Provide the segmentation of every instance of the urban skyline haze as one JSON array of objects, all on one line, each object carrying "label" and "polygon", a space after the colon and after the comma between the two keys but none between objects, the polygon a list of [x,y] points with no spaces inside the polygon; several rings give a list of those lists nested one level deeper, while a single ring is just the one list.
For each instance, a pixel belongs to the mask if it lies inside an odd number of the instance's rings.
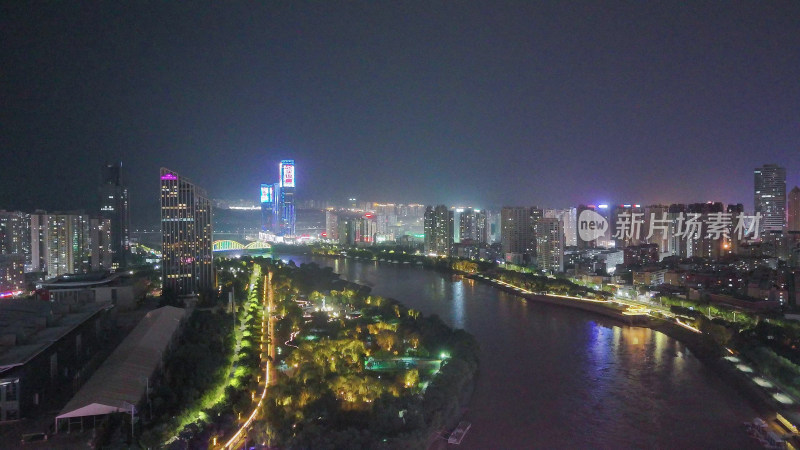
[{"label": "urban skyline haze", "polygon": [[578,3],[541,5],[473,2],[414,4],[325,3],[307,4],[146,5],[4,4],[0,20],[4,37],[0,142],[7,156],[4,176],[0,180],[0,208],[62,210],[92,207],[103,163],[123,160],[135,224],[158,219],[158,167],[171,167],[207,188],[214,198],[256,198],[260,183],[273,180],[279,159],[297,160],[298,199],[359,199],[437,204],[574,206],[593,202],[684,203],[710,201],[741,203],[752,210],[752,170],[770,162],[787,168],[787,190],[800,183],[800,61],[796,56],[800,48],[800,4],[786,1],[767,4]]}]

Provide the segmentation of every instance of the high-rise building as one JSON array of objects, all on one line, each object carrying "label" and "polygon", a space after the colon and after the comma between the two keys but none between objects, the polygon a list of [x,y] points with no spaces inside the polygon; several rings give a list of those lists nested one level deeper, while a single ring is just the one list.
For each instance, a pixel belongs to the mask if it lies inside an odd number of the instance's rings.
[{"label": "high-rise building", "polygon": [[613,206],[610,213],[610,230],[615,248],[623,248],[630,245],[638,245],[647,234],[647,229],[642,233],[644,222],[645,211],[639,204],[622,204]]},{"label": "high-rise building", "polygon": [[535,233],[537,246],[536,257],[538,267],[543,270],[556,273],[564,272],[564,256],[565,238],[563,228],[563,224],[559,218],[539,218],[535,224]]},{"label": "high-rise building", "polygon": [[279,236],[294,236],[296,224],[295,199],[296,180],[295,177],[295,165],[294,160],[282,160],[279,165],[279,171],[280,181],[275,185],[274,192],[275,197],[274,220],[273,229],[275,234]]},{"label": "high-rise building", "polygon": [[688,222],[692,218],[702,225],[698,228],[699,234],[685,236],[687,248],[687,256],[692,257],[700,257],[715,260],[726,253],[724,246],[729,243],[721,236],[710,235],[706,224],[710,222],[710,216],[728,212],[721,202],[707,202],[705,203],[688,204],[687,218],[683,228],[689,228]]},{"label": "high-rise building", "polygon": [[25,285],[24,274],[25,257],[21,254],[0,254],[0,298],[15,294],[23,290]]},{"label": "high-rise building", "polygon": [[435,207],[427,206],[424,216],[424,248],[426,253],[444,256],[450,256],[452,251],[454,232],[454,214],[444,205],[439,205]]},{"label": "high-rise building", "polygon": [[212,207],[205,190],[194,184],[174,171],[162,167],[160,171],[161,199],[162,256],[162,274],[163,286],[179,295],[191,295],[214,288],[214,275],[212,249]]},{"label": "high-rise building", "polygon": [[89,218],[90,228],[90,258],[92,271],[108,270],[118,266],[113,262],[113,220],[100,217]]},{"label": "high-rise building", "polygon": [[545,209],[543,213],[545,218],[556,218],[561,220],[564,231],[565,241],[565,246],[577,246],[577,208],[566,208],[564,209]]},{"label": "high-rise building", "polygon": [[30,255],[29,266],[25,267],[27,272],[46,272],[47,268],[46,264],[47,252],[46,240],[47,234],[47,214],[42,211],[37,211],[29,216],[30,224]]},{"label": "high-rise building", "polygon": [[102,183],[99,189],[100,201],[100,217],[110,220],[110,227],[112,263],[113,267],[126,267],[130,248],[130,223],[128,191],[123,181],[122,170],[122,162],[104,165]]},{"label": "high-rise building", "polygon": [[646,206],[644,212],[644,223],[641,232],[642,243],[649,243],[657,245],[660,258],[672,256],[669,252],[669,240],[670,232],[668,220],[668,216],[669,206],[659,204]]},{"label": "high-rise building", "polygon": [[759,168],[756,168],[754,172],[754,186],[755,194],[754,198],[755,212],[761,214],[761,231],[782,231],[786,223],[786,172],[785,168],[772,164],[767,164]]},{"label": "high-rise building", "polygon": [[667,254],[670,256],[676,256],[680,258],[686,258],[692,256],[690,246],[686,244],[690,241],[681,237],[685,227],[684,223],[686,219],[687,208],[685,204],[670,204],[667,214],[669,222],[667,233]]},{"label": "high-rise building", "polygon": [[[597,240],[586,241],[586,240],[578,238],[577,243],[578,249],[584,250],[582,249],[594,248],[598,247]],[[597,207],[594,205],[590,205],[580,204],[576,209],[576,214],[579,219],[584,210],[588,210],[597,212]]]},{"label": "high-rise building", "polygon": [[339,214],[336,210],[332,209],[326,209],[326,238],[335,242],[339,242],[339,232],[338,228],[339,222]]},{"label": "high-rise building", "polygon": [[514,262],[531,263],[535,260],[536,252],[535,226],[537,221],[543,217],[543,213],[541,209],[534,207],[503,207],[501,211],[501,243],[502,251],[505,256],[507,261]]},{"label": "high-rise building", "polygon": [[[31,215],[31,255],[32,263],[31,270],[45,272],[47,277],[54,277],[67,274],[86,272],[92,270],[92,258],[91,221],[89,216],[81,213],[47,213],[38,211]],[[106,253],[111,249],[106,248]],[[101,257],[100,252],[96,256]]]},{"label": "high-rise building", "polygon": [[469,207],[467,208],[457,208],[456,212],[458,215],[458,230],[459,242],[469,241],[476,244],[488,243],[488,231],[486,215],[485,211],[480,210]]},{"label": "high-rise building", "polygon": [[0,254],[5,255],[22,255],[26,264],[30,264],[30,218],[29,214],[17,211],[0,211]]},{"label": "high-rise building", "polygon": [[378,225],[375,214],[371,212],[363,213],[346,210],[326,210],[326,233],[328,238],[342,245],[373,245],[376,241],[378,231]]},{"label": "high-rise building", "polygon": [[261,219],[261,231],[265,233],[272,232],[273,228],[274,202],[275,197],[274,194],[274,185],[270,184],[261,184],[260,189]]},{"label": "high-rise building", "polygon": [[788,219],[787,230],[790,232],[800,232],[800,187],[795,186],[790,192],[788,198]]},{"label": "high-rise building", "polygon": [[490,244],[501,243],[501,230],[502,228],[501,215],[500,211],[494,210],[484,210],[486,215],[488,242]]}]

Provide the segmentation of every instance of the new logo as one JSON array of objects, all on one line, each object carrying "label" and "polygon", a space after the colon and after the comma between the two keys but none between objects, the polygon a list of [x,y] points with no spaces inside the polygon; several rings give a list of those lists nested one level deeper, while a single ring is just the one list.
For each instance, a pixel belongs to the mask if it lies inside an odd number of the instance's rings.
[{"label": "new logo", "polygon": [[588,242],[592,241],[604,235],[609,229],[609,225],[606,219],[595,211],[587,209],[582,211],[578,219],[578,231],[581,239]]}]

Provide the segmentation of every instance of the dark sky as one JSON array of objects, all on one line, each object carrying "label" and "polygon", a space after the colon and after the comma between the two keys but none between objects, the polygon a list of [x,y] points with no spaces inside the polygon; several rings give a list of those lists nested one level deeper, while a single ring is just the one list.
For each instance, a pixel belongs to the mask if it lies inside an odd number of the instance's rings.
[{"label": "dark sky", "polygon": [[82,209],[92,206],[103,161],[123,159],[138,222],[157,216],[158,168],[164,165],[190,177],[217,198],[256,197],[258,182],[276,180],[278,159],[296,159],[299,198],[439,202],[451,204],[573,206],[581,202],[687,202],[715,200],[753,204],[753,167],[772,162],[787,167],[789,189],[800,180],[800,1],[737,2],[464,2],[137,2],[123,7],[116,2],[12,2],[4,2],[0,11],[0,145],[3,169],[0,179],[0,209]]}]

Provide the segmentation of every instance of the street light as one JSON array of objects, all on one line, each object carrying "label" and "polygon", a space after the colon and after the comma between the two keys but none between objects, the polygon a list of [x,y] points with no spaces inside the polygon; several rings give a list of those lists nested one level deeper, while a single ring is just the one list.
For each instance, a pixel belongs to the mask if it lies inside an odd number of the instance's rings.
[{"label": "street light", "polygon": [[133,443],[134,437],[134,426],[135,410],[135,406],[132,404],[125,401],[123,401],[122,404],[125,407],[130,407],[131,419],[131,440]]},{"label": "street light", "polygon": [[149,420],[152,420],[153,415],[152,414],[152,404],[149,397],[149,377],[143,377],[145,381],[146,385],[146,398],[149,408],[150,417]]}]

